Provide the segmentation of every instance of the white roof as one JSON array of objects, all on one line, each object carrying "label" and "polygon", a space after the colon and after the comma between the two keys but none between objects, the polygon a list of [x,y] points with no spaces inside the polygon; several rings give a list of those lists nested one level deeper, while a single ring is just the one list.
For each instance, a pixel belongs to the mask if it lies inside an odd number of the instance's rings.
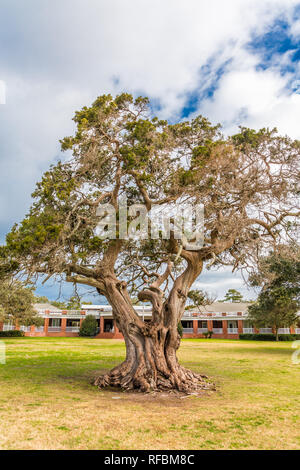
[{"label": "white roof", "polygon": [[[215,302],[210,305],[208,305],[204,307],[200,307],[200,311],[206,313],[229,313],[246,312],[251,303],[231,303]],[[199,311],[195,309],[190,311]]]},{"label": "white roof", "polygon": [[85,304],[81,305],[81,309],[84,310],[94,310],[107,311],[111,311],[112,309],[113,308],[109,305],[83,305]]}]

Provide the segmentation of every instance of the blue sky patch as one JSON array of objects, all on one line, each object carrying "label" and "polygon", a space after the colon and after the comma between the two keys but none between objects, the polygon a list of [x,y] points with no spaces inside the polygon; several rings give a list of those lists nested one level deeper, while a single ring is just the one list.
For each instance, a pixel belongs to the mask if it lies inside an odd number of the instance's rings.
[{"label": "blue sky patch", "polygon": [[228,67],[232,60],[231,59],[227,60],[219,67],[215,71],[215,65],[216,57],[212,57],[210,61],[206,64],[200,68],[199,73],[199,84],[197,88],[191,92],[186,94],[186,100],[180,114],[180,118],[183,119],[187,118],[193,113],[197,111],[201,102],[206,99],[212,98],[215,92],[219,88],[219,83],[222,77],[226,72],[227,67]]},{"label": "blue sky patch", "polygon": [[300,58],[300,42],[294,39],[290,33],[290,26],[285,19],[277,19],[263,35],[253,37],[251,41],[247,44],[247,48],[251,53],[260,55],[261,61],[256,68],[259,70],[265,70],[271,66],[275,60],[279,57],[289,52],[290,54],[290,59],[289,63],[285,64],[280,67],[280,71],[282,75],[295,72],[296,68],[296,65]]},{"label": "blue sky patch", "polygon": [[300,46],[296,44],[292,38],[289,33],[289,24],[285,20],[277,19],[273,24],[266,33],[260,36],[254,37],[248,45],[248,49],[252,51],[253,53],[257,52],[261,53],[265,61],[271,60],[273,56],[279,54],[283,54],[288,51],[294,50]]}]

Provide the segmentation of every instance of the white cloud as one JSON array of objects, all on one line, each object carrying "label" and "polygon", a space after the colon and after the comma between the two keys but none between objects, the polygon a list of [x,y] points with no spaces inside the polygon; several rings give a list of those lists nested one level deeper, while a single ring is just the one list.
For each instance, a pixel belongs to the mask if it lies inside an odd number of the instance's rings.
[{"label": "white cloud", "polygon": [[213,97],[201,103],[199,111],[211,119],[222,123],[227,133],[235,132],[239,124],[255,128],[268,127],[277,127],[280,132],[289,135],[294,138],[300,138],[299,122],[300,118],[300,94],[290,92],[289,85],[293,78],[292,73],[281,74],[280,69],[282,62],[264,70],[256,68],[257,62],[243,50],[240,55],[235,57],[226,74],[220,80],[218,88]]},{"label": "white cloud", "polygon": [[0,80],[0,105],[5,105],[6,101],[6,85],[4,81],[2,80]]},{"label": "white cloud", "polygon": [[227,267],[218,269],[218,271],[214,270],[209,270],[211,271],[204,270],[200,277],[198,281],[193,284],[193,289],[197,289],[207,291],[220,300],[223,299],[226,293],[230,289],[235,289],[242,293],[245,299],[252,299],[256,298],[257,294],[255,290],[245,285],[245,282],[240,272],[233,273],[231,268]]},{"label": "white cloud", "polygon": [[290,31],[292,36],[296,39],[298,39],[300,35],[300,20],[297,20],[291,24],[291,29]]}]

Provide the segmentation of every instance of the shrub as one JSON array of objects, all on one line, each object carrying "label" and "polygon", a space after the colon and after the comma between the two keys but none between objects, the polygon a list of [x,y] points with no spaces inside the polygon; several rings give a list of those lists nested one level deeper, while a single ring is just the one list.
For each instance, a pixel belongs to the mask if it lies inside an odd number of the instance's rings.
[{"label": "shrub", "polygon": [[279,341],[291,341],[300,340],[300,335],[298,334],[279,334]]},{"label": "shrub", "polygon": [[79,335],[79,336],[86,337],[91,337],[96,336],[98,327],[97,321],[95,317],[91,315],[87,315],[85,319],[84,319],[80,328]]},{"label": "shrub", "polygon": [[[276,335],[272,334],[240,334],[238,339],[245,340],[266,341],[276,341]],[[279,341],[291,341],[300,340],[300,335],[292,334],[279,334],[279,338],[278,336]]]},{"label": "shrub", "polygon": [[276,340],[276,336],[273,334],[240,334],[238,339],[245,340],[266,341],[274,341]]},{"label": "shrub", "polygon": [[22,331],[16,330],[11,330],[7,331],[0,331],[0,337],[24,337],[25,335],[26,334]]},{"label": "shrub", "polygon": [[206,339],[211,339],[213,334],[213,331],[206,331],[208,332],[204,332],[203,335]]}]

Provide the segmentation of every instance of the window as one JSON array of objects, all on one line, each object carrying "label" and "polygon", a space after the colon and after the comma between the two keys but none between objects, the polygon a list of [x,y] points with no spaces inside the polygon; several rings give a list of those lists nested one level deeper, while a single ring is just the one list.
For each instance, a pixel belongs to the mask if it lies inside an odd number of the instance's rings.
[{"label": "window", "polygon": [[68,327],[72,327],[77,328],[75,327],[80,327],[80,320],[77,320],[67,319],[67,323],[66,326]]},{"label": "window", "polygon": [[113,320],[111,319],[104,319],[104,332],[113,332],[114,326],[113,324]]},{"label": "window", "polygon": [[193,322],[191,321],[182,321],[182,327],[185,329],[193,329]]},{"label": "window", "polygon": [[49,327],[53,327],[57,328],[61,327],[61,319],[57,318],[50,318],[49,321]]}]

